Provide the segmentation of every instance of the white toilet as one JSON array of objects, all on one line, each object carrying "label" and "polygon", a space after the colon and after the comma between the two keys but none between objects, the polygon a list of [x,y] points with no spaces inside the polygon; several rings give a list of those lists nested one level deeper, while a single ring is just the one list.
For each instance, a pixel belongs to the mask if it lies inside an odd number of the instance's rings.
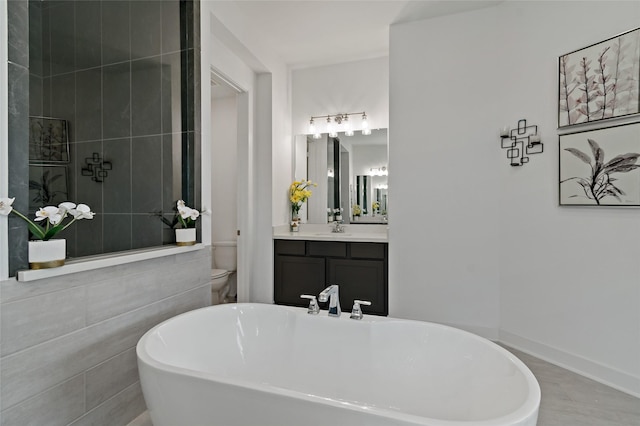
[{"label": "white toilet", "polygon": [[237,265],[237,246],[236,241],[218,241],[213,243],[213,268],[211,272],[212,305],[224,303],[226,298],[229,293],[229,277],[236,271]]}]

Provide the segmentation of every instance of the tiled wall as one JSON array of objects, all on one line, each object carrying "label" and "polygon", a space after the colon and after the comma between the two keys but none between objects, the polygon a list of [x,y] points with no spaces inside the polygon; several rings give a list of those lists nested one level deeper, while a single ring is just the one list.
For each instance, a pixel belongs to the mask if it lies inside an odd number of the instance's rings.
[{"label": "tiled wall", "polygon": [[0,281],[0,357],[0,426],[45,425],[97,425],[112,426],[125,425],[146,409],[139,382],[135,346],[142,335],[154,325],[177,314],[210,304],[210,248],[193,252],[32,282]]},{"label": "tiled wall", "polygon": [[[173,232],[153,213],[162,211],[172,218],[175,200],[183,197],[190,205],[199,206],[200,172],[198,163],[200,137],[199,74],[193,71],[200,68],[199,0],[147,1],[59,0],[10,0],[8,4],[9,24],[9,51],[10,169],[9,193],[16,198],[15,207],[20,211],[35,210],[40,204],[29,206],[28,182],[29,178],[28,138],[29,116],[43,116],[64,119],[69,124],[70,162],[56,165],[56,174],[65,169],[67,185],[65,199],[89,204],[97,215],[92,221],[81,221],[59,235],[67,240],[68,256],[73,257],[162,245],[173,242]],[[10,256],[10,274],[27,267],[26,246],[28,235],[25,224],[12,215],[9,222]],[[113,166],[101,184],[82,174],[82,169],[95,153]]]}]

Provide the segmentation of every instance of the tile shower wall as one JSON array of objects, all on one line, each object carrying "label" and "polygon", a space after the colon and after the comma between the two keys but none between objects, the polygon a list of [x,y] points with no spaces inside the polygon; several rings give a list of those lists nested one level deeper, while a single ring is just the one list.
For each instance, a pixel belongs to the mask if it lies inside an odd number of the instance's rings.
[{"label": "tile shower wall", "polygon": [[0,307],[0,399],[1,403],[0,422],[1,426],[26,425],[99,425],[110,426],[125,425],[146,409],[139,382],[135,346],[140,337],[154,325],[177,314],[210,304],[210,248],[193,252],[26,283],[12,280],[1,282]]},{"label": "tile shower wall", "polygon": [[[80,222],[60,235],[67,240],[68,256],[74,257],[160,245],[173,242],[173,234],[154,213],[163,212],[171,218],[176,198],[189,197],[197,203],[192,189],[185,195],[182,157],[188,141],[198,141],[200,136],[193,116],[199,113],[199,104],[195,104],[194,89],[198,84],[192,69],[199,54],[197,31],[197,2],[187,1],[46,1],[29,1],[29,87],[29,115],[67,119],[69,129],[71,162],[65,165],[68,188],[68,199],[89,204],[98,215],[91,221]],[[95,156],[113,165],[100,183],[81,172]],[[191,160],[185,169],[191,171]],[[186,158],[193,155],[190,149]]]}]

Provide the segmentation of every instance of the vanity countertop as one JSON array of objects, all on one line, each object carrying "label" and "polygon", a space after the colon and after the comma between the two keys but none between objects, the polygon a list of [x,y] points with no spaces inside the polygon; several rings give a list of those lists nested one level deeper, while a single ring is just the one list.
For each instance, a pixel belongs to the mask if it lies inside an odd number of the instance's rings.
[{"label": "vanity countertop", "polygon": [[307,224],[303,224],[300,231],[296,232],[289,232],[289,225],[273,227],[273,239],[290,240],[336,241],[355,242],[377,242],[388,243],[387,225],[344,225],[345,230],[344,233],[332,233],[329,225]]}]

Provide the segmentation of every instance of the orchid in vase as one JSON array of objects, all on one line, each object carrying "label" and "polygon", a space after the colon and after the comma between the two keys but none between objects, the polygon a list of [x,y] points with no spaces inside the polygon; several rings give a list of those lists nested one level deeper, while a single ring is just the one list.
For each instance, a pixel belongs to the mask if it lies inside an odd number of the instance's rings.
[{"label": "orchid in vase", "polygon": [[[93,219],[95,213],[91,211],[90,207],[85,204],[77,204],[70,202],[64,202],[56,206],[46,206],[39,209],[35,214],[35,218],[33,221],[12,207],[15,198],[0,198],[0,214],[5,215],[13,213],[25,221],[33,237],[38,240],[47,241],[66,229],[72,224],[78,220],[85,219]],[[71,220],[65,222],[69,217]]]}]

